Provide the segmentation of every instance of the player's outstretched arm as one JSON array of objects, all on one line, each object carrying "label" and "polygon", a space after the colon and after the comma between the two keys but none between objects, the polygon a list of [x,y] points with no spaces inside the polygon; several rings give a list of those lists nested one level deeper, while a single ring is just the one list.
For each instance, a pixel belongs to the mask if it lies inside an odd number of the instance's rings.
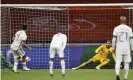
[{"label": "player's outstretched arm", "polygon": [[96,49],[95,52],[101,54],[102,52],[101,51],[104,45],[102,45]]},{"label": "player's outstretched arm", "polygon": [[112,49],[112,56],[114,60],[115,62],[116,60],[116,58],[115,53]]},{"label": "player's outstretched arm", "polygon": [[28,50],[32,50],[32,48],[27,46],[25,43],[25,41],[23,40],[20,45],[28,49]]}]

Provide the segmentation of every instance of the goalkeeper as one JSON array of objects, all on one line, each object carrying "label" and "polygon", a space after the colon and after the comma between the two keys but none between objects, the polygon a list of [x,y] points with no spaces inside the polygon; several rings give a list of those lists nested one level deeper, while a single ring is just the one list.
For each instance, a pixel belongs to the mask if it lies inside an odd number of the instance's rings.
[{"label": "goalkeeper", "polygon": [[107,41],[107,43],[102,45],[95,50],[96,54],[96,55],[91,58],[91,59],[86,62],[83,63],[77,67],[71,69],[76,70],[88,64],[93,63],[97,61],[101,61],[99,62],[102,63],[97,66],[96,67],[97,70],[100,70],[101,67],[107,65],[110,61],[108,58],[109,54],[112,54],[114,61],[115,59],[115,55],[113,50],[111,46],[111,42],[109,41]]}]

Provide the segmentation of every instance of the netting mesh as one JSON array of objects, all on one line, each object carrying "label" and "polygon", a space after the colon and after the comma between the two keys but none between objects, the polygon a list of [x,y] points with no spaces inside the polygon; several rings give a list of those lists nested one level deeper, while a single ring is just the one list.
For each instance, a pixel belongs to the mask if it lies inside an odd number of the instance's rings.
[{"label": "netting mesh", "polygon": [[[126,9],[119,7],[77,7],[57,8],[33,7],[20,7],[22,8],[14,7],[2,7],[1,11],[2,19],[1,18],[2,23],[1,28],[2,26],[2,44],[11,44],[12,40],[11,40],[16,31],[18,31],[23,24],[25,23],[28,25],[28,29],[27,33],[28,37],[27,44],[28,44],[33,47],[33,51],[31,51],[25,50],[28,56],[31,57],[31,62],[27,65],[31,68],[40,69],[44,69],[42,68],[48,69],[49,63],[48,65],[49,57],[48,53],[49,51],[49,44],[51,40],[53,35],[56,31],[57,29],[66,34],[68,38],[68,43],[71,45],[72,43],[72,46],[67,46],[65,50],[65,54],[66,68],[71,68],[76,66],[83,62],[87,61],[89,57],[90,58],[95,55],[95,49],[100,45],[96,43],[103,43],[107,41],[112,39],[112,32],[114,27],[118,25],[119,25],[119,17],[122,16],[126,16],[128,20],[128,26],[129,24],[132,28],[133,26],[133,9]],[[54,68],[60,68],[60,62],[58,57],[56,55],[55,61]],[[5,47],[2,47],[2,51],[6,53],[9,49],[9,45]],[[109,68],[114,68],[114,63],[113,61],[106,67]],[[94,67],[97,64],[92,64],[87,66],[90,68]],[[88,43],[92,43],[91,45]],[[86,44],[85,46],[83,45]]]},{"label": "netting mesh", "polygon": [[[28,26],[27,35],[28,37],[27,44],[32,44],[37,46],[33,46],[33,50],[32,52],[26,51],[28,56],[31,57],[32,60],[31,61],[29,64],[30,68],[40,68],[38,69],[46,68],[46,70],[49,66],[49,44],[52,38],[53,34],[55,34],[55,33],[57,29],[67,35],[68,35],[68,11],[62,10],[49,10],[35,9],[17,8],[2,8],[2,11],[7,10],[9,10],[9,12],[4,12],[3,13],[4,19],[2,17],[3,22],[6,22],[7,24],[2,23],[4,24],[1,26],[5,27],[10,28],[5,31],[7,33],[3,33],[4,36],[8,35],[6,39],[6,42],[11,44],[12,40],[11,40],[13,36],[21,27],[25,22]],[[66,68],[68,68],[68,57],[69,57],[68,53],[68,49],[66,47],[65,52],[65,54]],[[55,58],[55,63],[54,67],[56,68],[60,68],[60,63],[57,56]],[[11,16],[8,18],[5,16],[9,15]],[[5,21],[7,20],[11,21],[9,22]],[[4,13],[5,13],[8,15],[6,15]],[[5,41],[4,39],[3,41]],[[42,45],[39,45],[40,44]]]},{"label": "netting mesh", "polygon": [[[105,40],[111,40],[112,38],[112,34],[113,28],[119,24],[119,17],[123,15],[124,16],[126,16],[129,20],[129,10],[123,9],[118,7],[114,8],[110,8],[106,7],[102,8],[97,8],[93,7],[95,8],[72,8],[70,12],[69,13],[70,21],[69,21],[73,28],[75,25],[76,29],[75,31],[70,31],[70,36],[74,34],[75,35],[77,35],[76,37],[69,37],[73,40],[84,41],[93,41],[91,42],[99,41],[97,42],[101,41],[101,42]],[[81,34],[79,35],[77,34]]]},{"label": "netting mesh", "polygon": [[7,37],[8,39],[9,37],[8,41],[9,40],[11,39],[9,38],[10,36],[9,35],[11,34],[8,34],[7,30],[10,30],[10,26],[9,28],[10,24],[10,16],[9,12],[10,12],[8,8],[1,8],[1,39],[2,43],[7,43]]}]

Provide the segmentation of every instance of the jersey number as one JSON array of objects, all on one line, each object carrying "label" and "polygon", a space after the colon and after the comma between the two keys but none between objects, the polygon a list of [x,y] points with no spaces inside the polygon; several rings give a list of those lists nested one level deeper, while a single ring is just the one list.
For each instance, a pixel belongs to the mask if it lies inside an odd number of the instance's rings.
[{"label": "jersey number", "polygon": [[17,34],[17,41],[18,39],[20,35],[21,34]]},{"label": "jersey number", "polygon": [[124,42],[124,40],[122,38],[123,35],[127,36],[126,37],[125,41],[126,40],[127,42],[127,37],[128,33],[126,32],[120,32],[119,39],[120,42]]}]

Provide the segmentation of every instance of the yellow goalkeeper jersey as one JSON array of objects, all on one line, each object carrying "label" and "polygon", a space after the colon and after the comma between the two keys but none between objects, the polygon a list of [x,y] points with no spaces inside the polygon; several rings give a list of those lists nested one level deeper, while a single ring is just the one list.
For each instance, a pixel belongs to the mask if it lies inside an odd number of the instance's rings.
[{"label": "yellow goalkeeper jersey", "polygon": [[106,44],[104,44],[102,45],[95,50],[96,54],[97,53],[101,51],[102,53],[98,55],[105,58],[109,57],[107,56],[112,53],[113,58],[115,58],[115,55],[112,47],[108,48],[107,49]]}]

